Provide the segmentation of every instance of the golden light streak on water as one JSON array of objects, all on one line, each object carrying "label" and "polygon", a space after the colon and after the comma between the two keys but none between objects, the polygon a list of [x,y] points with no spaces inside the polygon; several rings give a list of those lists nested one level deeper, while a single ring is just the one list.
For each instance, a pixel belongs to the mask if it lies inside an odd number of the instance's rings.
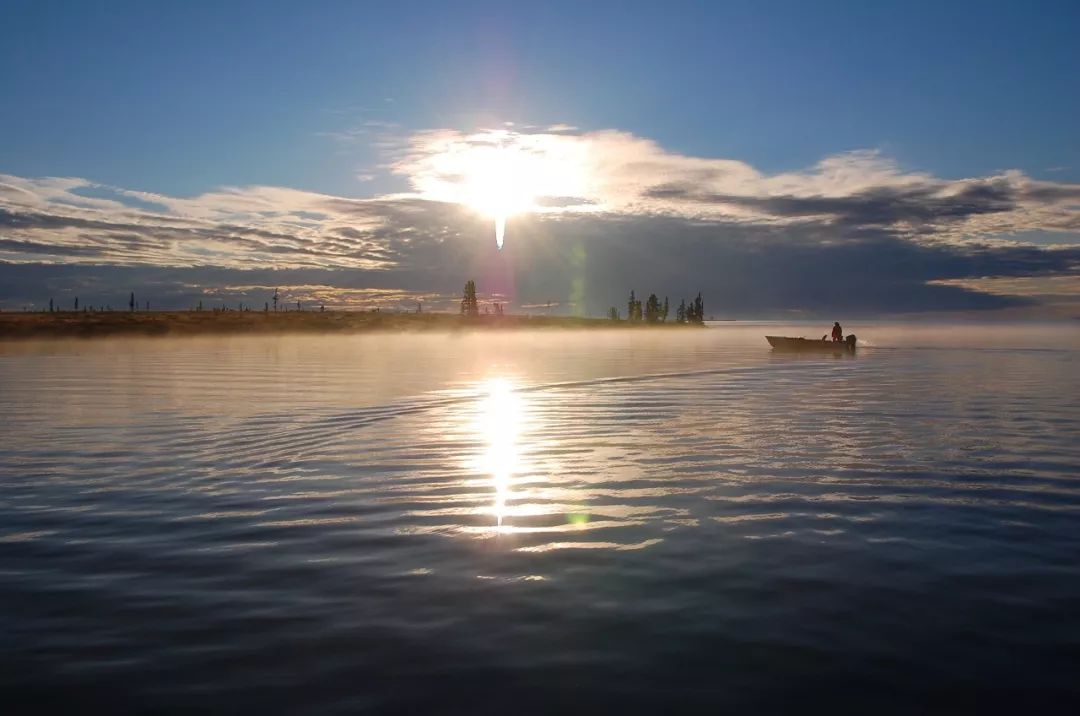
[{"label": "golden light streak on water", "polygon": [[502,378],[495,378],[487,382],[487,396],[483,403],[479,417],[480,427],[488,446],[483,459],[483,469],[490,474],[495,491],[495,498],[492,510],[496,518],[497,531],[504,531],[504,520],[507,510],[507,502],[512,494],[512,480],[520,465],[517,444],[522,422],[521,396],[516,392],[510,381]]}]

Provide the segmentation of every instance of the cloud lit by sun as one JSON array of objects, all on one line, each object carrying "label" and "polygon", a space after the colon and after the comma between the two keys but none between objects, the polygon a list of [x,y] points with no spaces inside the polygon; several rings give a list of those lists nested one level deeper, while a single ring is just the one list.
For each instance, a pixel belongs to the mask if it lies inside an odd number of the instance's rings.
[{"label": "cloud lit by sun", "polygon": [[504,130],[489,130],[467,135],[451,132],[421,133],[413,149],[420,149],[395,167],[399,172],[408,174],[415,189],[425,198],[468,206],[494,222],[497,245],[502,247],[506,223],[509,218],[524,213],[549,211],[552,198],[583,197],[591,194],[590,177],[587,162],[588,145],[566,141],[549,134],[528,135]]},{"label": "cloud lit by sun", "polygon": [[503,146],[479,147],[469,156],[464,167],[464,179],[463,183],[464,203],[486,216],[494,220],[497,246],[502,248],[507,218],[534,208],[538,193],[541,189],[531,173],[538,163],[515,149]]},{"label": "cloud lit by sun", "polygon": [[[960,180],[945,180],[926,173],[907,171],[877,150],[856,150],[826,157],[807,169],[768,174],[741,160],[680,155],[666,151],[656,142],[624,132],[609,130],[578,133],[562,127],[485,129],[469,132],[446,129],[417,132],[410,136],[407,148],[389,168],[409,181],[417,198],[466,206],[494,222],[497,243],[501,249],[509,218],[522,214],[606,213],[681,217],[688,220],[782,227],[845,224],[864,226],[887,225],[924,242],[965,242],[975,235],[984,244],[998,236],[1029,230],[1075,232],[1077,186],[1035,180],[1017,171]],[[1003,192],[1009,196],[1014,209],[999,202],[987,207],[975,205]],[[956,203],[956,211],[939,208]],[[866,201],[872,194],[882,201]]]}]

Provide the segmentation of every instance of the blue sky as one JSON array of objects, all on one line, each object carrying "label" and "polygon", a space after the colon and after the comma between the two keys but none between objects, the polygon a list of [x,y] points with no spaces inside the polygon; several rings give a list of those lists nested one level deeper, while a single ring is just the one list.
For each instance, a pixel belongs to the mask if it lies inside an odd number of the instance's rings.
[{"label": "blue sky", "polygon": [[8,2],[0,30],[0,94],[6,98],[0,120],[0,154],[7,171],[25,175],[68,174],[159,191],[191,194],[221,184],[272,184],[355,195],[366,190],[351,179],[356,165],[372,157],[341,152],[318,133],[343,129],[363,119],[381,119],[412,128],[463,126],[473,121],[564,122],[587,128],[615,127],[654,139],[673,152],[742,159],[767,170],[794,169],[845,149],[882,148],[905,165],[948,177],[974,176],[1016,167],[1036,177],[1080,180],[1080,142],[1075,132],[1080,111],[1080,3],[871,3],[742,2],[736,3],[544,3],[539,8],[517,3]]},{"label": "blue sky", "polygon": [[[737,161],[765,175],[812,171],[819,162],[855,151],[874,151],[892,163],[894,173],[924,174],[940,181],[995,178],[1016,169],[1028,180],[1070,186],[1080,182],[1080,48],[1080,4],[1073,2],[885,2],[545,3],[529,7],[517,3],[27,2],[8,0],[0,14],[0,173],[23,178],[80,177],[90,184],[76,192],[101,195],[96,184],[176,197],[194,197],[224,187],[276,187],[366,199],[416,188],[416,175],[388,168],[420,130],[477,131],[509,123],[539,127],[568,123],[580,134],[613,130],[653,142],[671,156]],[[995,224],[995,235],[1023,236],[1029,241],[1070,245],[1075,239],[1069,222]],[[37,254],[0,260],[39,261]]]}]

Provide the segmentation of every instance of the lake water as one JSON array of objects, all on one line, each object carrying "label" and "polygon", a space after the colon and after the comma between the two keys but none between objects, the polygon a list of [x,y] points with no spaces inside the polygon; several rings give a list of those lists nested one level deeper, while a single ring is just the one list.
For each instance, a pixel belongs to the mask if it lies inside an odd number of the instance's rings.
[{"label": "lake water", "polygon": [[818,336],[828,327],[729,324],[706,330],[112,340],[0,344],[0,687],[7,701],[86,709],[445,713],[874,711],[1064,710],[1080,693],[1080,327],[846,325],[869,344],[855,357],[775,356],[762,338],[767,333]]}]

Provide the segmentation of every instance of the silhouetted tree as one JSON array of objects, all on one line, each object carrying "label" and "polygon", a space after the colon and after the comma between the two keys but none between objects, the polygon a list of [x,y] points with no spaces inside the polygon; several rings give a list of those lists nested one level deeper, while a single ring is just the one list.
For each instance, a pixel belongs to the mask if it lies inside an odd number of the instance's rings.
[{"label": "silhouetted tree", "polygon": [[301,303],[298,299],[297,304],[297,309],[298,311],[302,311],[302,308]]},{"label": "silhouetted tree", "polygon": [[279,293],[276,287],[272,298],[275,312],[279,311],[278,310],[279,297]]},{"label": "silhouetted tree", "polygon": [[613,306],[609,308],[608,317],[613,321],[619,321],[619,310]]},{"label": "silhouetted tree", "polygon": [[479,317],[479,308],[476,295],[476,288],[475,281],[470,279],[465,283],[464,293],[461,305],[461,314],[467,317]]},{"label": "silhouetted tree", "polygon": [[677,323],[681,324],[686,323],[687,317],[687,309],[685,299],[682,299],[676,313]]},{"label": "silhouetted tree", "polygon": [[704,309],[703,302],[700,291],[688,307],[684,299],[680,304],[678,312],[678,322],[695,323],[700,324],[704,322]]},{"label": "silhouetted tree", "polygon": [[669,297],[665,296],[661,313],[662,319],[665,323],[667,319],[669,314],[669,303],[668,298]]},{"label": "silhouetted tree", "polygon": [[49,306],[49,312],[52,313],[54,312],[54,299],[50,297]]},{"label": "silhouetted tree", "polygon": [[638,322],[642,320],[643,316],[642,309],[642,303],[640,299],[634,301],[632,309],[632,314],[630,320]]},{"label": "silhouetted tree", "polygon": [[197,303],[196,311],[201,312],[203,311],[203,304],[202,300],[199,300],[198,305]]},{"label": "silhouetted tree", "polygon": [[630,293],[628,304],[628,320],[632,322],[635,320],[635,315],[637,302],[635,299],[635,293],[633,288]]},{"label": "silhouetted tree", "polygon": [[264,302],[264,313],[267,313],[269,310],[269,302]]},{"label": "silhouetted tree", "polygon": [[649,323],[655,323],[659,321],[661,313],[661,307],[658,297],[654,294],[650,294],[647,300],[645,310],[645,320]]},{"label": "silhouetted tree", "polygon": [[77,311],[79,310],[79,301],[78,297],[74,297],[74,310]]},{"label": "silhouetted tree", "polygon": [[325,312],[325,305],[323,302],[320,306],[320,312]]},{"label": "silhouetted tree", "polygon": [[132,291],[130,295],[129,302],[129,310],[134,313],[136,306],[134,292]]},{"label": "silhouetted tree", "polygon": [[503,308],[502,304],[496,302],[492,305],[494,305],[494,312],[496,316],[504,316]]}]

